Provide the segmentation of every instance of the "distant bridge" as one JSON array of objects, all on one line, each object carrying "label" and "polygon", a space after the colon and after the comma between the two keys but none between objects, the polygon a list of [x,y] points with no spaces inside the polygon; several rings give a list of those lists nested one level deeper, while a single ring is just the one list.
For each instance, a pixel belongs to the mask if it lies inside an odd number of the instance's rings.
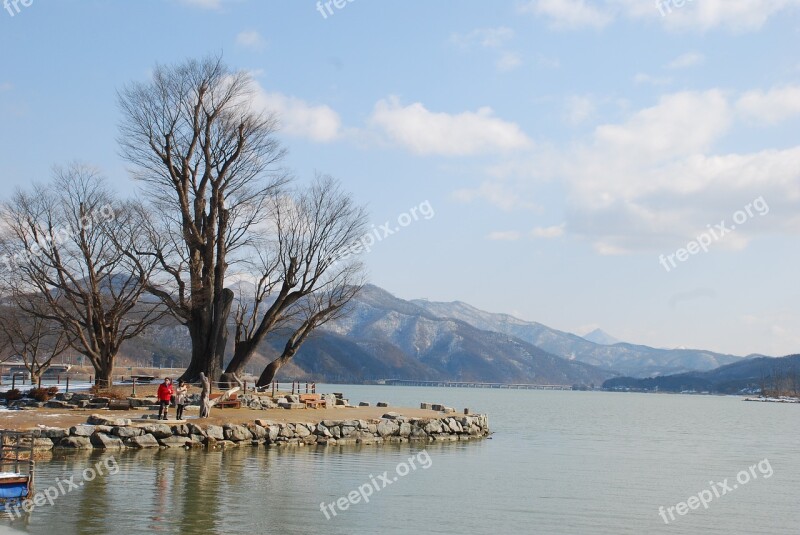
[{"label": "distant bridge", "polygon": [[382,384],[396,386],[413,386],[436,387],[471,388],[486,388],[509,389],[556,390],[572,390],[572,386],[562,385],[522,384],[490,383],[472,382],[438,381],[405,380],[397,379],[385,379]]}]

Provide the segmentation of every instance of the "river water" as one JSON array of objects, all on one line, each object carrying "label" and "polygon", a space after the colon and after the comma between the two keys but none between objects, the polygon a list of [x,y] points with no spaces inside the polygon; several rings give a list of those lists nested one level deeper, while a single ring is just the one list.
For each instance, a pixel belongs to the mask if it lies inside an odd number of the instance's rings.
[{"label": "river water", "polygon": [[[63,455],[37,465],[37,491],[60,483],[66,492],[21,518],[0,520],[0,528],[37,534],[252,533],[280,534],[463,533],[626,534],[766,533],[796,535],[800,524],[800,405],[743,402],[741,398],[623,393],[432,388],[335,385],[320,390],[345,392],[351,401],[386,401],[399,406],[416,406],[425,400],[488,414],[494,435],[489,440],[441,444],[283,449],[241,448],[220,452],[174,450]],[[84,479],[84,468],[97,465],[89,475]],[[63,483],[72,475],[75,488]]]}]

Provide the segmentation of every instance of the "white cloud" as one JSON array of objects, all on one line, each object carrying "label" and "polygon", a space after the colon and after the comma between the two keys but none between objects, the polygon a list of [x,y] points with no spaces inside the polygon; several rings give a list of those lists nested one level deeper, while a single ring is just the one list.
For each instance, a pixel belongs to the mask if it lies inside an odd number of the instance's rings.
[{"label": "white cloud", "polygon": [[522,6],[522,11],[536,14],[547,18],[551,21],[551,25],[556,28],[565,29],[581,28],[585,27],[602,28],[612,22],[613,16],[606,10],[591,4],[584,0],[531,0]]},{"label": "white cloud", "polygon": [[572,96],[566,99],[566,118],[567,122],[573,125],[577,125],[582,123],[592,116],[595,111],[595,104],[592,98],[585,96]]},{"label": "white cloud", "polygon": [[236,38],[236,44],[239,46],[255,50],[260,50],[264,48],[266,44],[266,40],[262,37],[260,33],[254,30],[247,30],[239,33]]},{"label": "white cloud", "polygon": [[519,240],[522,236],[521,232],[515,231],[496,231],[490,233],[486,238],[492,241],[515,241]]},{"label": "white cloud", "polygon": [[477,29],[465,34],[461,34],[455,33],[451,35],[451,42],[460,46],[468,47],[476,44],[486,48],[498,48],[514,38],[515,32],[511,28],[505,27],[497,27],[495,28],[483,28]]},{"label": "white cloud", "polygon": [[223,0],[178,0],[182,4],[190,7],[210,10],[219,10],[222,6]]},{"label": "white cloud", "polygon": [[319,142],[329,142],[338,138],[341,133],[341,120],[338,114],[327,105],[312,105],[298,98],[287,96],[277,92],[267,92],[261,86],[257,85],[253,98],[254,105],[278,114],[282,132],[290,136],[307,138]]},{"label": "white cloud", "polygon": [[705,56],[702,54],[694,52],[689,52],[679,56],[667,64],[666,68],[673,69],[684,69],[700,65],[705,61]]},{"label": "white cloud", "polygon": [[744,94],[736,103],[737,111],[745,117],[752,120],[768,124],[776,124],[784,120],[788,120],[800,114],[800,86],[789,86],[780,88],[774,88],[767,92],[761,91],[751,91]]},{"label": "white cloud", "polygon": [[585,0],[531,0],[523,5],[522,11],[534,13],[550,20],[552,26],[561,29],[572,29],[588,27],[601,28],[622,17],[633,19],[644,19],[656,21],[669,29],[705,31],[720,28],[736,32],[757,31],[771,18],[781,13],[800,6],[800,0],[682,0],[680,8],[677,0],[658,0],[653,3],[641,0],[598,0],[590,3]]},{"label": "white cloud", "polygon": [[474,112],[468,111],[455,114],[428,111],[420,102],[403,106],[395,96],[377,102],[369,119],[369,124],[381,131],[393,142],[402,146],[419,155],[461,156],[509,151],[530,147],[531,142],[518,125],[495,117],[491,108],[484,107]]},{"label": "white cloud", "polygon": [[[584,239],[600,254],[607,255],[646,251],[662,253],[674,251],[722,220],[731,221],[734,213],[760,198],[770,207],[769,213],[758,214],[714,244],[716,250],[742,250],[756,236],[773,233],[800,235],[800,146],[735,153],[718,150],[728,135],[748,135],[747,125],[736,119],[743,114],[736,98],[717,90],[665,94],[652,106],[631,112],[623,120],[598,126],[586,140],[561,147],[538,146],[514,164],[507,162],[494,179],[459,195],[469,199],[481,198],[505,210],[517,208],[526,200],[538,198],[548,186],[544,178],[557,180],[566,191],[567,204],[564,224],[553,227],[538,227],[531,232],[532,237],[556,237],[561,233]],[[770,97],[785,94],[781,90],[739,100],[743,102],[758,102],[747,108],[761,110],[761,103],[784,102],[779,108],[796,110],[793,97]],[[779,116],[779,112],[767,111],[765,117]]]},{"label": "white cloud", "polygon": [[453,192],[452,196],[455,201],[464,203],[468,203],[481,199],[505,211],[511,211],[519,209],[528,210],[536,210],[540,207],[534,203],[529,201],[523,196],[519,194],[518,188],[509,185],[501,181],[487,181],[482,183],[479,187],[471,189],[460,189]]},{"label": "white cloud", "polygon": [[505,52],[499,58],[496,63],[497,70],[501,72],[508,72],[513,70],[519,67],[522,63],[521,58],[515,53],[509,52]]},{"label": "white cloud", "polygon": [[656,86],[662,86],[670,84],[672,81],[672,79],[668,77],[657,77],[649,75],[645,73],[637,73],[634,77],[634,82],[637,84],[646,84]]},{"label": "white cloud", "polygon": [[564,235],[565,228],[565,224],[561,224],[561,225],[545,227],[535,227],[531,232],[531,236],[538,238],[547,239],[551,239],[560,237]]}]

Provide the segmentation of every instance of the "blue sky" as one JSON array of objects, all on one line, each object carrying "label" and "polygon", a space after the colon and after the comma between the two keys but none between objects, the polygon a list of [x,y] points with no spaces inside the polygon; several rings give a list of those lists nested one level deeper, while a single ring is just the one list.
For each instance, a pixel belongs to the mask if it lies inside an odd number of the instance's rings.
[{"label": "blue sky", "polygon": [[78,160],[98,166],[121,192],[137,194],[118,153],[116,91],[129,81],[146,80],[153,66],[221,52],[230,66],[252,72],[258,84],[254,104],[280,113],[288,165],[302,182],[318,171],[336,176],[368,208],[375,225],[392,224],[414,207],[431,206],[434,217],[420,217],[376,244],[364,258],[373,282],[404,298],[454,299],[581,334],[598,326],[627,341],[662,347],[698,347],[734,353],[788,354],[800,350],[800,296],[797,273],[800,226],[800,38],[800,0],[650,0],[384,1],[356,0],[326,7],[313,1],[199,0],[150,0],[133,2],[21,0],[0,11],[0,174],[6,195],[16,187],[48,179],[52,166]]}]

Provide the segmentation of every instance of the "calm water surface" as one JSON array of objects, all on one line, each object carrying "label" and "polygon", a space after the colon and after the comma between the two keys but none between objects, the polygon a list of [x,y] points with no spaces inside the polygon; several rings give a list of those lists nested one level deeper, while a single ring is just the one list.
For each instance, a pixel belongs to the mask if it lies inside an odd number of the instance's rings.
[{"label": "calm water surface", "polygon": [[[18,521],[2,520],[0,527],[36,534],[255,533],[277,534],[456,533],[638,534],[754,533],[797,534],[800,523],[800,452],[798,448],[800,405],[745,403],[739,398],[728,397],[363,386],[334,386],[324,391],[343,391],[352,401],[385,401],[402,406],[416,406],[423,400],[490,414],[493,439],[472,443],[287,449],[237,448],[223,453],[175,450],[116,453],[119,473],[94,479]],[[417,468],[363,501],[328,519],[320,510],[320,502],[331,503],[387,471],[396,478],[396,467],[413,455],[424,459],[423,447],[430,457],[429,469]],[[755,470],[758,477],[701,507],[666,524],[659,514],[659,506],[673,506],[726,479],[732,488],[738,473],[767,458],[772,477]],[[112,462],[106,454],[65,455],[38,464],[37,487],[39,491],[72,474],[78,482],[85,467],[100,461]]]}]

